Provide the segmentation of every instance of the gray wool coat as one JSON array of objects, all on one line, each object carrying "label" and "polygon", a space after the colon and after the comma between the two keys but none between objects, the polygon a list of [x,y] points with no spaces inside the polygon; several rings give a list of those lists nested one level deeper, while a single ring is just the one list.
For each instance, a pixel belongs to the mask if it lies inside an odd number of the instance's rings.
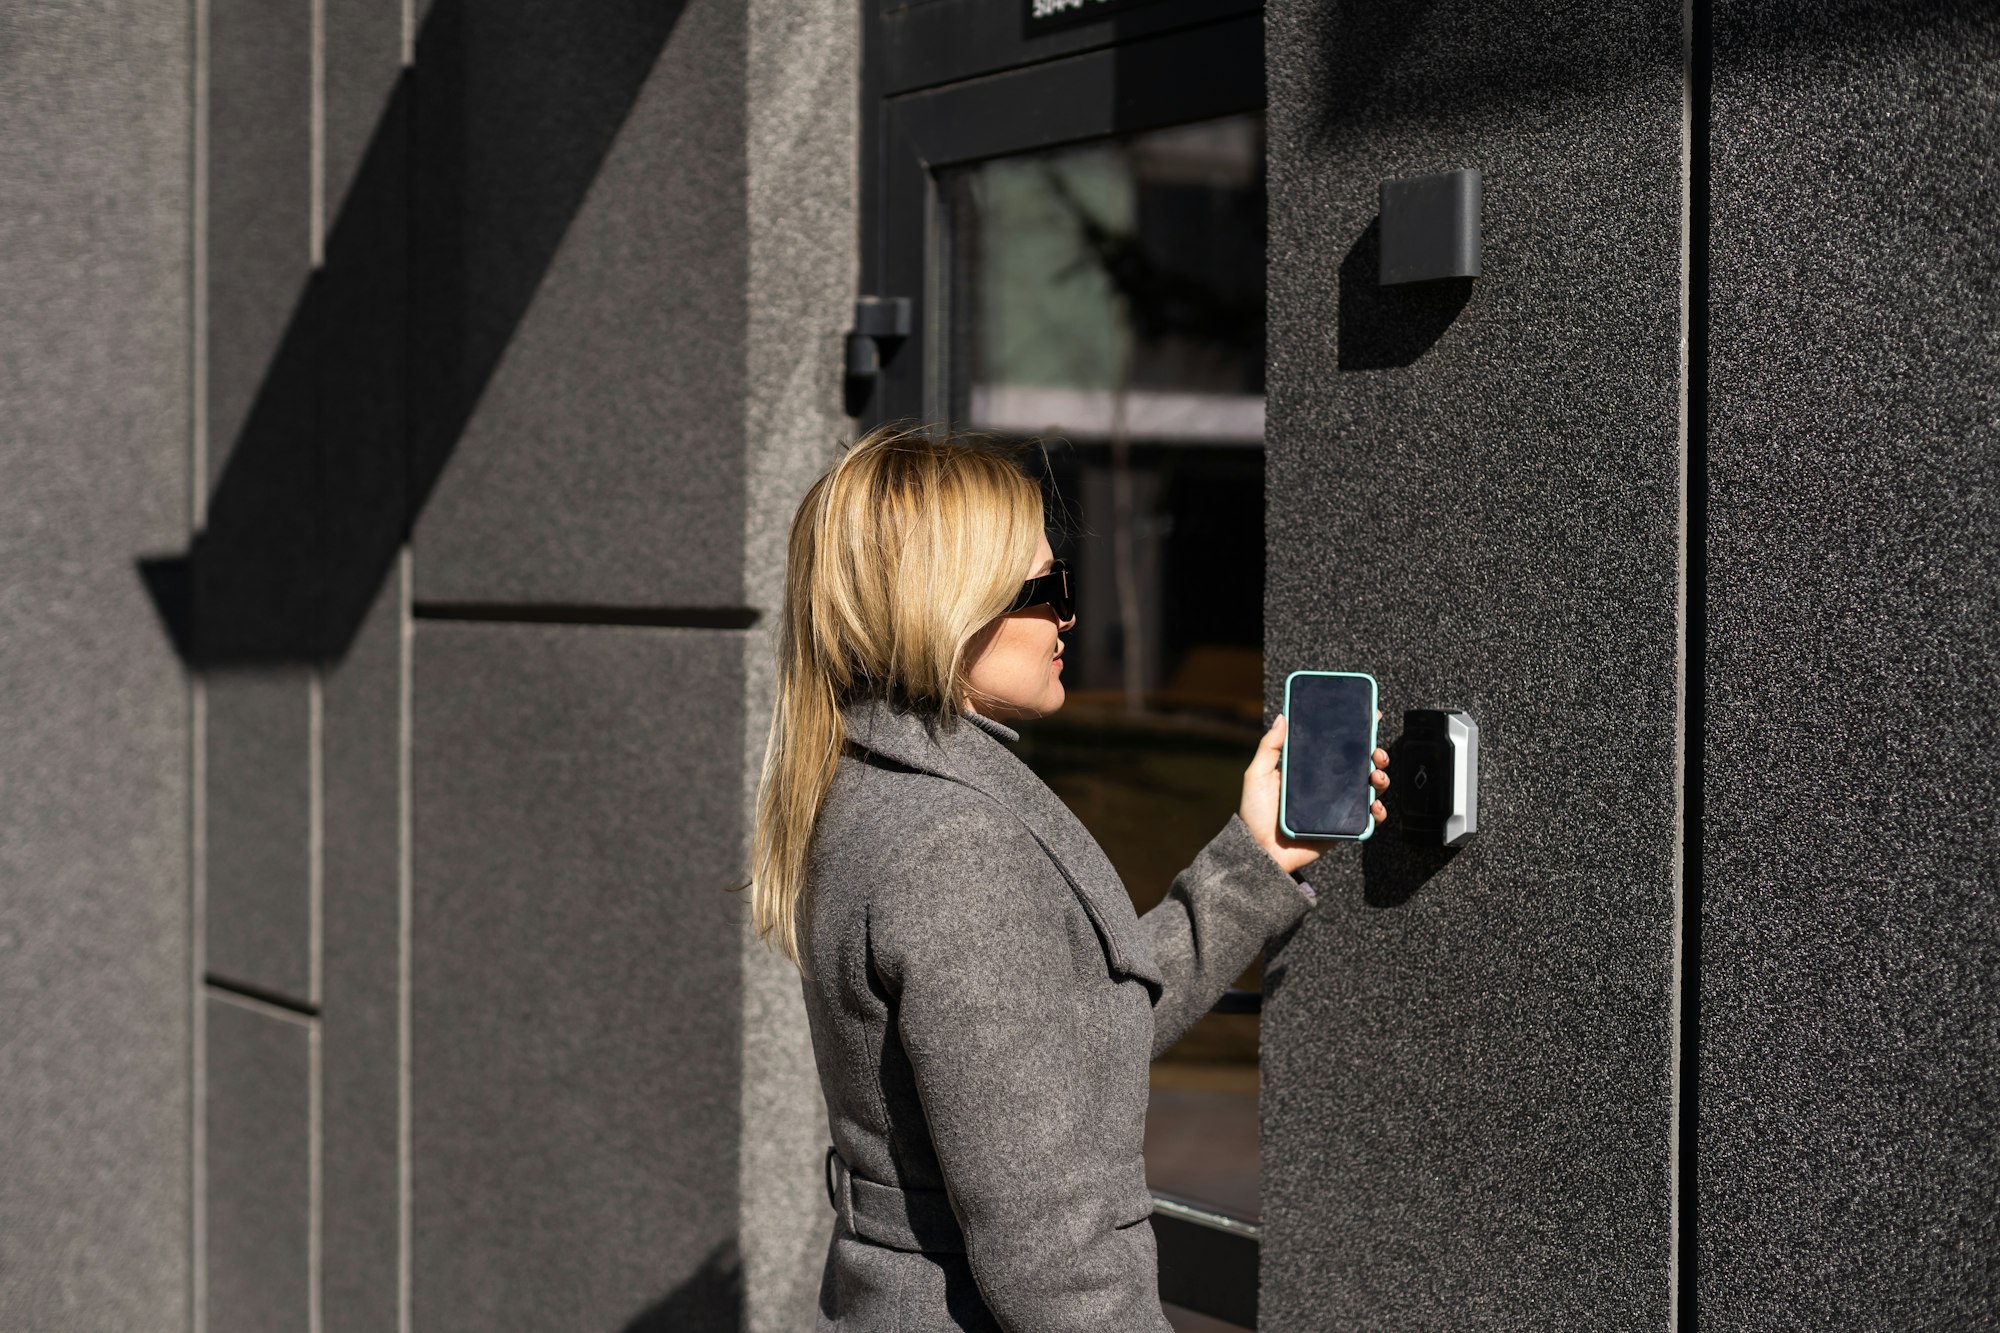
[{"label": "gray wool coat", "polygon": [[811,842],[801,940],[806,1006],[830,1123],[829,1186],[837,1216],[821,1290],[818,1329],[862,1333],[999,1330],[1015,1333],[1165,1333],[1141,1149],[1150,1062],[1207,1010],[1271,937],[1298,921],[1311,901],[1235,815],[1175,880],[1167,900],[1140,918],[1103,850],[1049,788],[1007,748],[1018,733],[976,714],[936,728],[880,700],[845,708],[848,741]]}]

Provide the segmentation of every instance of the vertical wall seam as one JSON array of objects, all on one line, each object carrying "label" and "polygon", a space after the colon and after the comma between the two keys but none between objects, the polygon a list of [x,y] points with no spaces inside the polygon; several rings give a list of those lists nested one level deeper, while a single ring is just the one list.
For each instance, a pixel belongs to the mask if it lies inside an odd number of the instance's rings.
[{"label": "vertical wall seam", "polygon": [[322,1022],[315,1019],[308,1032],[308,1278],[307,1303],[308,1333],[321,1333],[323,1325],[323,1228],[324,1169],[323,1135],[324,1119],[323,1085]]},{"label": "vertical wall seam", "polygon": [[1687,0],[1684,16],[1684,152],[1682,250],[1683,261],[1681,609],[1679,774],[1679,881],[1676,965],[1675,1125],[1672,1226],[1674,1327],[1688,1333],[1699,1326],[1699,1197],[1701,982],[1707,623],[1708,466],[1707,439],[1708,254],[1711,33],[1708,0]]},{"label": "vertical wall seam", "polygon": [[1678,236],[1680,326],[1679,330],[1676,439],[1677,493],[1675,611],[1676,643],[1673,753],[1674,793],[1673,842],[1669,873],[1674,912],[1669,1004],[1670,1078],[1667,1185],[1668,1195],[1668,1328],[1679,1328],[1682,1253],[1680,1205],[1682,1158],[1681,1133],[1684,998],[1686,813],[1688,601],[1688,487],[1689,467],[1688,332],[1690,320],[1689,252],[1691,183],[1692,29],[1694,0],[1684,0],[1681,15],[1682,89]]},{"label": "vertical wall seam", "polygon": [[[188,1244],[187,1326],[195,1333],[204,1333],[206,1320],[206,1004],[204,1000],[206,900],[206,690],[200,670],[189,667],[188,836],[189,917],[188,921],[189,1091]],[[207,496],[207,411],[208,19],[208,0],[195,0],[191,7],[190,137],[189,394],[188,516],[191,536],[204,526]]]},{"label": "vertical wall seam", "polygon": [[[736,413],[739,425],[738,456],[744,460],[741,514],[739,586],[741,603],[751,605],[756,599],[751,586],[754,573],[747,540],[756,485],[752,438],[756,435],[750,392],[756,373],[754,313],[761,233],[755,204],[762,187],[756,168],[760,157],[755,139],[759,16],[757,0],[741,5],[743,46],[741,80],[742,195],[739,201],[744,250],[742,302],[739,312],[743,334],[738,350],[739,382],[744,392]],[[750,1123],[747,1103],[751,1093],[750,1045],[754,1038],[749,958],[756,944],[754,924],[745,913],[737,941],[739,960],[737,992],[737,1140],[735,1230],[742,1283],[741,1330],[757,1328],[759,1237],[753,1214],[750,1154],[741,1147],[742,1127]],[[743,769],[739,771],[739,798],[748,781],[749,723],[754,711],[749,705],[748,688],[754,678],[748,658],[754,650],[755,636],[745,635],[740,646],[744,702]],[[739,835],[737,862],[748,867],[753,851],[755,804],[754,793],[743,807],[748,811]]]},{"label": "vertical wall seam", "polygon": [[308,849],[308,963],[307,1002],[316,1009],[323,1004],[325,821],[324,703],[325,669],[315,664],[308,678]]},{"label": "vertical wall seam", "polygon": [[398,811],[397,815],[398,889],[397,1072],[397,1333],[411,1333],[413,1288],[411,1031],[413,856],[412,779],[414,619],[412,615],[413,551],[407,543],[400,552],[399,567]]},{"label": "vertical wall seam", "polygon": [[[205,526],[208,484],[207,303],[208,159],[208,106],[209,24],[208,0],[195,0],[193,7],[193,59],[191,124],[191,265],[190,280],[191,362],[191,467],[190,522],[196,533]],[[196,968],[197,985],[202,969]]]},{"label": "vertical wall seam", "polygon": [[[397,1172],[396,1333],[412,1333],[414,1291],[412,1021],[414,852],[413,843],[414,540],[414,465],[417,415],[410,374],[404,379],[402,469],[405,491],[401,546],[398,559],[397,913],[396,1043],[397,1047]],[[404,241],[408,255],[416,253],[416,166],[421,148],[416,96],[408,98],[401,129],[405,137],[402,184]],[[401,87],[415,89],[416,0],[401,0]],[[416,304],[407,271],[404,275],[403,350],[406,361],[415,343]]]},{"label": "vertical wall seam", "polygon": [[325,0],[310,0],[309,187],[309,262],[312,269],[318,270],[324,263],[326,221],[325,158],[326,119]]}]

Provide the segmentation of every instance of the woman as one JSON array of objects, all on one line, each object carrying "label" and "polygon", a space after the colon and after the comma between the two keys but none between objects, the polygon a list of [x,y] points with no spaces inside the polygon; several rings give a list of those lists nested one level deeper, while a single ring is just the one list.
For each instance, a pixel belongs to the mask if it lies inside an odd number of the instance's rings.
[{"label": "woman", "polygon": [[1206,1011],[1267,942],[1307,911],[1310,892],[1290,877],[1319,853],[1280,837],[1276,821],[1282,716],[1264,737],[1244,777],[1241,809],[1176,879],[1167,900],[1140,919],[1103,851],[1055,795],[1006,748],[1019,737],[1005,722],[1049,714],[1063,704],[1061,631],[1074,624],[1065,571],[1054,568],[1038,485],[1001,454],[977,444],[888,429],[857,442],[808,492],[792,524],[778,691],[754,833],[753,914],[759,933],[799,964],[834,1145],[828,1163],[837,1220],[821,1290],[819,1328],[888,1333],[954,1329],[1164,1331],[1141,1150],[1149,1064]]}]

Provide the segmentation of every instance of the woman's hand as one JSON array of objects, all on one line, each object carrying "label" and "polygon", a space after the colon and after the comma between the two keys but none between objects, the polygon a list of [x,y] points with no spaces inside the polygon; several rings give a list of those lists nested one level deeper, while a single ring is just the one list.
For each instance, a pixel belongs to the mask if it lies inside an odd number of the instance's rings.
[{"label": "woman's hand", "polygon": [[[1296,841],[1284,835],[1278,825],[1281,785],[1280,764],[1287,720],[1281,713],[1263,738],[1244,776],[1239,814],[1256,839],[1284,871],[1294,872],[1319,859],[1324,843]],[[1378,747],[1373,753],[1370,783],[1378,794],[1389,787],[1389,777],[1384,770],[1390,761],[1386,751]],[[1386,810],[1379,798],[1371,803],[1371,815],[1377,825],[1386,818]]]}]

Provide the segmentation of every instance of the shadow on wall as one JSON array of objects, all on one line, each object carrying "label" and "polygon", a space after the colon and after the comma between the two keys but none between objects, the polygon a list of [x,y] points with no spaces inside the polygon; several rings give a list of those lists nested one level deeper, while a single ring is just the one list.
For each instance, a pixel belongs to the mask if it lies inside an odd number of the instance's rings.
[{"label": "shadow on wall", "polygon": [[1458,278],[1384,286],[1379,281],[1380,217],[1371,222],[1340,265],[1337,322],[1337,356],[1340,371],[1405,367],[1411,365],[1436,344],[1471,299],[1474,278]]},{"label": "shadow on wall", "polygon": [[[537,4],[529,0],[436,0],[327,236],[324,265],[310,276],[212,491],[205,526],[184,555],[139,560],[140,574],[181,657],[197,667],[325,662],[345,655],[682,12],[686,0],[609,7]],[[214,264],[229,263],[228,237],[214,243]]]},{"label": "shadow on wall", "polygon": [[[1351,125],[1402,120],[1438,123],[1473,117],[1516,115],[1526,107],[1555,104],[1644,78],[1682,79],[1681,7],[1655,6],[1652,24],[1568,24],[1524,20],[1525,6],[1438,0],[1347,0],[1334,5],[1300,7],[1325,14],[1313,21],[1314,84],[1323,94],[1307,111],[1303,129],[1310,140],[1354,142]],[[1960,24],[1978,7],[1961,0],[1902,0],[1896,4],[1829,5],[1811,0],[1766,0],[1737,8],[1754,16],[1732,25],[1733,42],[1718,45],[1712,55],[1718,65],[1814,52],[1865,49],[1901,42],[1932,28]],[[1459,164],[1411,164],[1410,174]]]},{"label": "shadow on wall", "polygon": [[1400,907],[1408,903],[1429,880],[1438,874],[1460,854],[1462,848],[1424,845],[1405,841],[1397,832],[1385,831],[1364,844],[1362,856],[1363,870],[1363,900],[1370,908],[1387,909]]},{"label": "shadow on wall", "polygon": [[742,1264],[734,1241],[717,1246],[704,1260],[700,1268],[672,1292],[625,1324],[619,1333],[739,1333],[744,1303]]},{"label": "shadow on wall", "polygon": [[[1372,909],[1396,909],[1411,901],[1427,882],[1452,862],[1464,848],[1414,843],[1405,838],[1398,822],[1395,803],[1391,799],[1389,819],[1362,847],[1363,902]],[[1394,758],[1405,737],[1403,733],[1383,745]]]}]

